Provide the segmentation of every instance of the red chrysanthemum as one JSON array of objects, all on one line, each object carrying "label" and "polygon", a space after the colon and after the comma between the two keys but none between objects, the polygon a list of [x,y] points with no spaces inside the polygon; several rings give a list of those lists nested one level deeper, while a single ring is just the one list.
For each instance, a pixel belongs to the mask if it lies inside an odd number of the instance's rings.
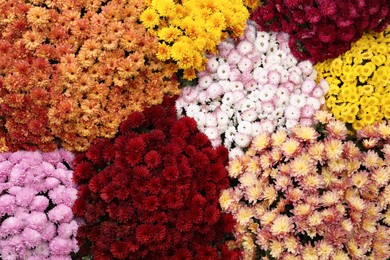
[{"label": "red chrysanthemum", "polygon": [[151,107],[141,113],[137,112],[129,117],[129,122],[123,122],[115,139],[102,139],[95,141],[86,153],[79,154],[75,161],[75,180],[79,186],[79,197],[73,208],[76,216],[83,218],[86,222],[78,236],[80,247],[85,248],[86,244],[91,245],[91,254],[97,259],[161,259],[238,259],[238,253],[229,254],[223,246],[223,255],[218,246],[224,239],[226,233],[232,232],[231,223],[227,223],[228,228],[225,227],[225,216],[220,211],[218,200],[220,191],[229,185],[226,168],[228,160],[228,150],[223,147],[213,148],[207,137],[198,131],[195,120],[185,117],[177,121],[174,98],[164,98],[163,105]]},{"label": "red chrysanthemum", "polygon": [[261,30],[270,31],[282,31],[290,34],[290,47],[293,55],[300,60],[310,60],[315,63],[323,61],[329,58],[334,58],[346,51],[350,48],[351,43],[359,39],[365,31],[375,30],[376,31],[383,31],[390,22],[390,0],[377,0],[373,1],[353,0],[348,1],[326,0],[319,0],[315,1],[309,0],[279,0],[277,1],[268,1],[257,9],[252,15],[251,19],[255,21],[259,26]]}]

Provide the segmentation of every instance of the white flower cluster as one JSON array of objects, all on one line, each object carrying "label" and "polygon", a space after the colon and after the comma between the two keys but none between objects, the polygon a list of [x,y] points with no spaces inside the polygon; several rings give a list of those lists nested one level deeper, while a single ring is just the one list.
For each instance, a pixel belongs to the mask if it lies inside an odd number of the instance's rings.
[{"label": "white flower cluster", "polygon": [[289,129],[298,124],[309,125],[313,123],[312,117],[324,102],[324,97],[329,87],[324,79],[319,85],[314,81],[317,75],[310,61],[298,62],[292,55],[288,46],[288,35],[283,33],[270,33],[257,31],[255,23],[248,22],[245,32],[236,45],[231,38],[219,44],[219,55],[210,57],[205,71],[198,73],[198,84],[194,86],[188,86],[184,88],[176,104],[179,117],[188,116],[195,119],[200,130],[206,134],[212,142],[213,146],[224,145],[229,149],[230,158],[243,154],[243,149],[247,147],[255,136],[264,131],[272,132],[279,128]]}]

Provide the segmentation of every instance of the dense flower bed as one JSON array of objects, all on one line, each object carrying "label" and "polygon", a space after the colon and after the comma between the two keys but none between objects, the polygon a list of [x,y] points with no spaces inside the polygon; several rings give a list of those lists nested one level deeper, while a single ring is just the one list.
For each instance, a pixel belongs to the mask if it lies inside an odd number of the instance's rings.
[{"label": "dense flower bed", "polygon": [[0,0],[0,259],[9,260],[75,259],[82,260],[133,259],[245,259],[298,259],[309,260],[390,259],[390,92],[390,0],[78,0]]}]

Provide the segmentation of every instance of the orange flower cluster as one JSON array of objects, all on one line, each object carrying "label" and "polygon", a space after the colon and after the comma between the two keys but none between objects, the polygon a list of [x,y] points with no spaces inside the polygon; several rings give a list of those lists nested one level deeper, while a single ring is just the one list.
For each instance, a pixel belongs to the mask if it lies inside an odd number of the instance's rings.
[{"label": "orange flower cluster", "polygon": [[157,44],[156,37],[146,32],[145,28],[138,23],[138,18],[145,8],[143,0],[113,0],[106,3],[96,0],[74,1],[70,0],[52,1],[35,0],[28,4],[19,0],[0,1],[0,150],[34,149],[53,150],[60,140],[65,149],[81,151],[86,150],[93,139],[97,137],[111,138],[116,134],[118,126],[130,113],[161,102],[164,94],[179,94],[178,82],[174,79],[175,65],[156,60]]}]

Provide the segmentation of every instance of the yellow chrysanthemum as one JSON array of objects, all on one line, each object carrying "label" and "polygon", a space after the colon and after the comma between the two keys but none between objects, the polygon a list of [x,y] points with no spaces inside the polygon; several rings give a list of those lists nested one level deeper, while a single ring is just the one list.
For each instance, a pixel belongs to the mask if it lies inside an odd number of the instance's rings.
[{"label": "yellow chrysanthemum", "polygon": [[[355,130],[360,130],[363,126],[372,124],[379,121],[390,119],[390,111],[388,112],[383,107],[379,107],[380,104],[389,104],[382,101],[385,97],[386,92],[384,90],[390,83],[390,68],[386,64],[389,51],[387,40],[390,32],[386,31],[381,33],[371,32],[367,33],[359,40],[353,44],[350,50],[335,59],[326,61],[318,64],[315,67],[318,72],[319,78],[317,79],[325,78],[330,85],[330,90],[326,96],[326,104],[334,116],[345,123],[350,123]],[[351,104],[356,105],[352,111],[348,110]],[[335,79],[340,81],[335,83]]]},{"label": "yellow chrysanthemum", "polygon": [[155,10],[151,8],[148,8],[141,14],[139,19],[146,28],[153,28],[158,25],[159,25],[159,17]]}]

